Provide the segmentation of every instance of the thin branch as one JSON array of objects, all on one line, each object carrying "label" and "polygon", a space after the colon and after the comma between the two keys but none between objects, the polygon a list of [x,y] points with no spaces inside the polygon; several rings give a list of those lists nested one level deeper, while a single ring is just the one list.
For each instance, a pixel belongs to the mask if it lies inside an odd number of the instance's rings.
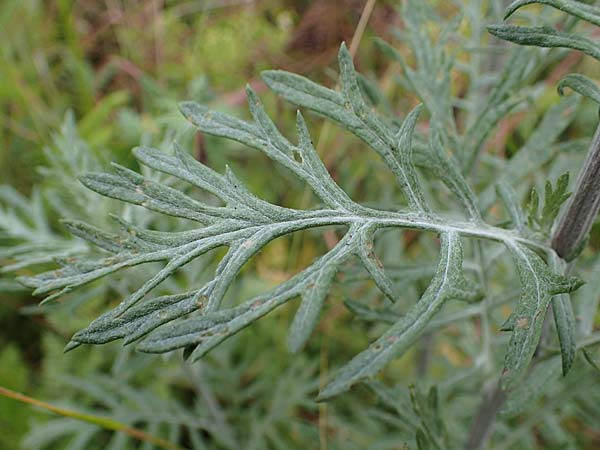
[{"label": "thin branch", "polygon": [[186,450],[161,438],[150,434],[138,429],[109,418],[92,414],[79,412],[71,409],[56,406],[0,386],[0,396],[4,396],[24,403],[39,407],[65,417],[69,417],[98,426],[105,429],[124,433],[138,440],[150,443],[166,450]]},{"label": "thin branch", "polygon": [[374,8],[376,0],[367,0],[364,7],[350,44],[349,50],[351,55],[354,57],[365,30]]},{"label": "thin branch", "polygon": [[477,450],[484,447],[491,435],[494,427],[497,412],[506,399],[506,395],[498,382],[490,390],[489,388],[484,392],[482,401],[475,415],[475,419],[470,429],[465,448],[467,450]]}]

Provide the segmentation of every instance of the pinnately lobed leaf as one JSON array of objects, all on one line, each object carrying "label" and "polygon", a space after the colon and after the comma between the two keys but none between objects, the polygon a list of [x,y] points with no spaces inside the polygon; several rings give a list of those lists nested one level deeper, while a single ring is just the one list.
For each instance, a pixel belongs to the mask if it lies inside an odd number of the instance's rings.
[{"label": "pinnately lobed leaf", "polygon": [[[305,121],[299,110],[296,117],[297,140],[293,143],[281,133],[266,112],[255,92],[246,89],[252,121],[245,121],[192,102],[181,103],[181,112],[199,131],[239,142],[260,151],[312,188],[321,203],[314,209],[287,208],[266,202],[250,192],[227,166],[223,174],[205,166],[175,144],[172,155],[144,146],[133,151],[141,164],[217,196],[220,205],[208,204],[166,185],[114,164],[114,174],[93,173],[82,176],[81,182],[99,194],[189,221],[196,228],[186,231],[155,231],[115,218],[120,231],[113,235],[80,221],[65,222],[70,232],[103,250],[101,256],[67,260],[56,270],[20,279],[49,300],[122,269],[158,261],[164,265],[118,304],[73,336],[66,349],[120,339],[146,353],[162,353],[180,349],[194,362],[216,346],[270,312],[297,298],[302,298],[288,335],[288,346],[293,352],[302,348],[313,331],[339,268],[354,257],[384,296],[395,302],[399,291],[373,250],[377,231],[390,228],[412,229],[440,235],[440,257],[433,278],[419,301],[402,316],[390,315],[391,328],[339,371],[318,396],[321,401],[332,397],[380,371],[389,361],[403,354],[427,329],[449,321],[451,316],[434,321],[437,312],[451,299],[478,301],[482,296],[481,287],[464,277],[461,239],[474,238],[502,243],[509,249],[517,264],[523,293],[511,320],[513,333],[506,358],[504,383],[511,384],[523,375],[538,344],[543,316],[552,296],[577,289],[579,280],[552,272],[534,249],[548,256],[553,253],[546,245],[519,233],[525,219],[506,184],[499,187],[502,196],[506,201],[516,229],[508,230],[484,223],[475,196],[453,155],[446,149],[446,124],[434,120],[418,156],[413,153],[416,125],[423,106],[416,106],[397,127],[380,118],[364,99],[350,54],[343,44],[338,55],[342,90],[329,89],[300,76],[281,71],[268,71],[262,75],[269,87],[293,103],[331,119],[358,137],[384,161],[403,192],[406,202],[393,210],[370,208],[353,201],[333,179],[316,152]],[[228,291],[243,266],[270,241],[296,231],[334,225],[347,229],[336,245],[294,276],[264,293],[226,308],[222,307]],[[151,297],[152,292],[185,265],[220,247],[228,248],[209,281],[186,292]],[[440,179],[463,208],[464,218],[435,213],[423,191],[421,176],[416,167],[416,159],[421,169]],[[561,115],[575,100],[568,99],[548,113],[550,118]],[[548,119],[543,120],[543,127],[558,128]],[[506,101],[503,92],[495,92],[499,102]],[[429,270],[419,277],[429,278]]]},{"label": "pinnately lobed leaf", "polygon": [[[406,195],[410,205],[424,212],[428,211],[418,184],[410,147],[400,147],[411,142],[408,134],[402,138],[405,133],[412,133],[420,108],[419,106],[408,115],[400,130],[395,130],[378,118],[373,111],[366,109],[366,105],[360,101],[355,87],[345,88],[342,93],[321,86],[299,75],[279,70],[262,72],[262,77],[269,88],[294,104],[307,108],[336,122],[361,139],[381,156],[395,176]],[[475,220],[480,220],[480,213],[477,207],[474,194],[455,163],[445,151],[440,148],[438,142],[434,139],[430,157],[423,161],[425,168],[434,172],[459,199],[470,216]],[[347,50],[342,44],[339,56],[343,85],[356,84],[355,77],[349,73],[353,63]]]},{"label": "pinnately lobed leaf", "polygon": [[429,286],[419,301],[410,310],[364,351],[355,357],[335,374],[333,380],[323,388],[319,394],[318,400],[326,400],[347,390],[354,384],[379,372],[391,359],[399,356],[409,348],[421,334],[430,321],[448,299],[469,299],[474,300],[479,294],[462,275],[462,249],[458,233],[451,232],[441,235],[441,252],[437,270]]},{"label": "pinnately lobed leaf", "polygon": [[522,288],[522,294],[516,309],[511,314],[512,333],[505,359],[502,383],[505,388],[512,387],[521,380],[537,347],[541,333],[544,319],[549,303],[554,295],[572,292],[584,284],[577,278],[558,274],[551,271],[548,266],[535,252],[521,245],[509,246],[517,266]]}]

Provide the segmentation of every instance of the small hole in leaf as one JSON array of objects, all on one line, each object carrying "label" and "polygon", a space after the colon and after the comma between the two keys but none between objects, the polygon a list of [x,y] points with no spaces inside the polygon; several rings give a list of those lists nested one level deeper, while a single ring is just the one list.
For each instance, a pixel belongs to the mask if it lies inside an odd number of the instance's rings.
[{"label": "small hole in leaf", "polygon": [[302,155],[300,151],[296,150],[294,150],[293,153],[293,157],[298,163],[302,163],[303,161]]}]

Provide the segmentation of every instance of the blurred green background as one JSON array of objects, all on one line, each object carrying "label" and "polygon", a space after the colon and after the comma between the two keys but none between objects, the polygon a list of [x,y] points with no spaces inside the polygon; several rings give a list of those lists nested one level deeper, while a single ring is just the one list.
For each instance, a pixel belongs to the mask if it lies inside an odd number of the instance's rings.
[{"label": "blurred green background", "polygon": [[[284,206],[307,207],[313,199],[306,188],[259,154],[232,143],[194,133],[177,111],[177,101],[193,100],[246,117],[244,86],[250,82],[284,131],[293,130],[294,110],[267,92],[258,75],[263,69],[280,68],[303,74],[326,85],[335,86],[337,80],[336,55],[341,41],[358,44],[355,64],[368,80],[375,80],[390,102],[383,106],[402,116],[418,100],[394,80],[400,70],[375,49],[372,37],[392,38],[392,30],[403,26],[394,1],[377,0],[367,12],[363,0],[219,0],[189,1],[149,0],[1,0],[0,5],[0,184],[12,185],[24,198],[2,192],[5,203],[22,204],[22,210],[31,216],[22,232],[25,237],[38,232],[42,243],[65,238],[58,219],[77,203],[100,223],[106,222],[113,203],[82,193],[74,180],[83,168],[107,169],[110,160],[138,170],[130,149],[142,143],[165,149],[176,138],[199,160],[219,170],[229,163],[257,195]],[[340,300],[372,295],[372,291],[355,284],[334,291],[335,299],[303,354],[290,355],[286,348],[286,331],[294,310],[275,313],[226,343],[198,365],[183,364],[180,357],[155,358],[134,353],[118,343],[62,354],[70,335],[106,309],[133,281],[115,278],[107,290],[90,289],[39,310],[37,300],[6,276],[0,280],[0,385],[37,399],[110,418],[194,448],[300,449],[325,448],[397,448],[392,413],[370,407],[378,402],[365,387],[327,405],[316,405],[313,396],[330,369],[358,352],[381,329],[353,319]],[[0,395],[0,449],[128,449],[153,447],[69,418],[60,418]],[[353,138],[311,116],[309,124],[325,162],[335,179],[359,202],[390,204],[397,192],[377,161]],[[236,288],[246,297],[291,276],[321,253],[336,235],[301,233],[274,241],[259,255]],[[549,65],[538,78],[551,77],[525,121],[519,112],[505,122],[494,140],[494,150],[510,153],[521,145],[541,116],[556,99],[553,83],[572,68],[586,69],[587,62],[575,55],[561,64]],[[472,361],[449,341],[439,341],[440,372],[447,366],[467,368]],[[390,374],[402,374],[404,384],[419,377],[412,353],[393,364]],[[586,105],[569,129],[569,137],[575,138],[589,131],[591,106]],[[442,18],[457,10],[452,2],[432,1]],[[0,219],[18,228],[21,220],[3,208]],[[453,88],[459,93],[467,80],[457,74]],[[200,437],[185,434],[185,428],[202,430]],[[409,248],[415,237],[407,232],[402,238]],[[2,243],[11,243],[14,236],[1,235]],[[364,33],[358,26],[362,14],[366,26]],[[466,23],[460,30],[471,33]]]}]

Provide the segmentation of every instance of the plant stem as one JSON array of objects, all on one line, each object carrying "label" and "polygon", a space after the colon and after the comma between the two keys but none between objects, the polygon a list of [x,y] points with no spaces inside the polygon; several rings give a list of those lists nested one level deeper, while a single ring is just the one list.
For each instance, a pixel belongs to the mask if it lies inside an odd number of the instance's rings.
[{"label": "plant stem", "polygon": [[429,366],[429,364],[435,340],[434,339],[434,332],[430,332],[423,335],[420,341],[419,346],[419,353],[417,359],[416,370],[416,374],[419,379],[426,376]]},{"label": "plant stem", "polygon": [[488,294],[488,282],[485,270],[487,265],[482,243],[479,239],[476,243],[476,251],[478,266],[478,275],[479,281],[484,290],[485,294],[481,301],[480,322],[479,321],[482,346],[483,359],[483,367],[484,373],[488,374],[493,371],[493,366],[491,344],[491,339],[490,320],[489,318],[491,306],[490,299]]},{"label": "plant stem", "polygon": [[600,122],[592,141],[587,157],[579,174],[573,190],[573,194],[561,216],[553,234],[551,245],[558,255],[567,261],[574,259],[578,254],[584,244],[586,239],[600,208]]},{"label": "plant stem", "polygon": [[477,450],[484,447],[492,433],[495,422],[496,413],[507,398],[499,382],[484,391],[480,405],[475,415],[475,419],[470,429],[467,441],[465,445],[465,450]]}]

